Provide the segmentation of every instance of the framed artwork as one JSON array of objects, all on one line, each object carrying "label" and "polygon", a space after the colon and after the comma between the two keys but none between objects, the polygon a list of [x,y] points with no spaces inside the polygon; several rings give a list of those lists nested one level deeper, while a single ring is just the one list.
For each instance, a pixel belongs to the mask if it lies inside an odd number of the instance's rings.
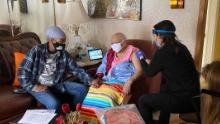
[{"label": "framed artwork", "polygon": [[58,3],[66,3],[66,0],[57,0]]},{"label": "framed artwork", "polygon": [[20,12],[23,13],[28,13],[27,0],[19,0]]},{"label": "framed artwork", "polygon": [[186,1],[182,0],[170,0],[170,5],[171,9],[183,9],[184,7],[184,2]]},{"label": "framed artwork", "polygon": [[42,0],[42,3],[48,3],[50,1],[48,0]]},{"label": "framed artwork", "polygon": [[120,19],[137,20],[141,20],[141,14],[142,4],[142,0],[82,0],[83,5],[87,13],[90,17],[97,18],[105,18]]}]

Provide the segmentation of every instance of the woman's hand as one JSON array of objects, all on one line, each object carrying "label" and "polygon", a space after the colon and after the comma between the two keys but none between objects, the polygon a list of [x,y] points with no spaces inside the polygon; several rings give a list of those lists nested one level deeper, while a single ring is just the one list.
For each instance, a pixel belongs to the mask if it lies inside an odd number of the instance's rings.
[{"label": "woman's hand", "polygon": [[99,79],[99,78],[96,79],[91,82],[91,87],[95,88],[99,88],[103,82],[101,82],[103,81]]},{"label": "woman's hand", "polygon": [[133,82],[132,80],[128,80],[124,85],[123,88],[123,92],[125,95],[129,95],[130,94],[131,86]]}]

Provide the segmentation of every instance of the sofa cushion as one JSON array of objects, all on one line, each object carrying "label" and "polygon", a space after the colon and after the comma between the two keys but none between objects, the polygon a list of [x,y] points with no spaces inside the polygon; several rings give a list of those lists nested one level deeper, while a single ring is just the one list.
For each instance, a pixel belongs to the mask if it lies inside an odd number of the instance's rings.
[{"label": "sofa cushion", "polygon": [[22,33],[14,37],[0,38],[0,73],[1,71],[0,79],[4,77],[4,81],[3,83],[11,84],[13,82],[15,73],[15,67],[14,52],[18,52],[25,53],[31,49],[34,46],[40,43],[40,41],[38,37],[35,33],[27,32],[26,33]]},{"label": "sofa cushion", "polygon": [[14,94],[13,92],[13,88],[11,86],[7,85],[1,85],[0,88],[0,116],[0,120],[13,116],[17,115],[17,114],[25,112],[28,108],[32,108],[31,107],[36,104],[34,104],[35,101],[32,96],[31,96],[27,94]]},{"label": "sofa cushion", "polygon": [[18,69],[20,65],[24,58],[25,54],[19,52],[15,52],[14,54],[15,58],[15,76],[13,84],[13,86],[18,87],[20,87],[20,83],[18,79]]}]

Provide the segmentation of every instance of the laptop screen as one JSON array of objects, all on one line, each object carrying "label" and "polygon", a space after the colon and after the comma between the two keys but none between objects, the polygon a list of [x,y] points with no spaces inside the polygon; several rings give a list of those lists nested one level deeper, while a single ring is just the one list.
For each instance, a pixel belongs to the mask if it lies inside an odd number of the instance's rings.
[{"label": "laptop screen", "polygon": [[91,49],[89,50],[88,51],[88,52],[90,60],[95,60],[102,59],[103,58],[103,54],[101,49]]}]

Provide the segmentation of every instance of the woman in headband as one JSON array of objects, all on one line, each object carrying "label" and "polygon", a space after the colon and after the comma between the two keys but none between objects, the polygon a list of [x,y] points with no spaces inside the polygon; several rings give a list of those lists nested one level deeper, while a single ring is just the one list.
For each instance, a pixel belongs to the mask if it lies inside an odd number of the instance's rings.
[{"label": "woman in headband", "polygon": [[[176,29],[173,23],[168,20],[164,20],[155,25],[153,30],[154,42],[159,48],[155,54],[152,60],[150,61],[144,59],[143,54],[137,52],[137,57],[140,59],[142,67],[144,71],[147,76],[153,76],[159,72],[162,72],[161,93],[151,94],[146,94],[139,98],[139,110],[143,118],[147,124],[155,123],[164,124],[169,124],[170,113],[179,113],[193,111],[193,106],[191,101],[193,96],[199,94],[199,77],[194,64],[193,59],[187,47],[178,41],[175,33]],[[154,121],[152,118],[152,112],[159,109],[160,113],[159,121]]]}]

